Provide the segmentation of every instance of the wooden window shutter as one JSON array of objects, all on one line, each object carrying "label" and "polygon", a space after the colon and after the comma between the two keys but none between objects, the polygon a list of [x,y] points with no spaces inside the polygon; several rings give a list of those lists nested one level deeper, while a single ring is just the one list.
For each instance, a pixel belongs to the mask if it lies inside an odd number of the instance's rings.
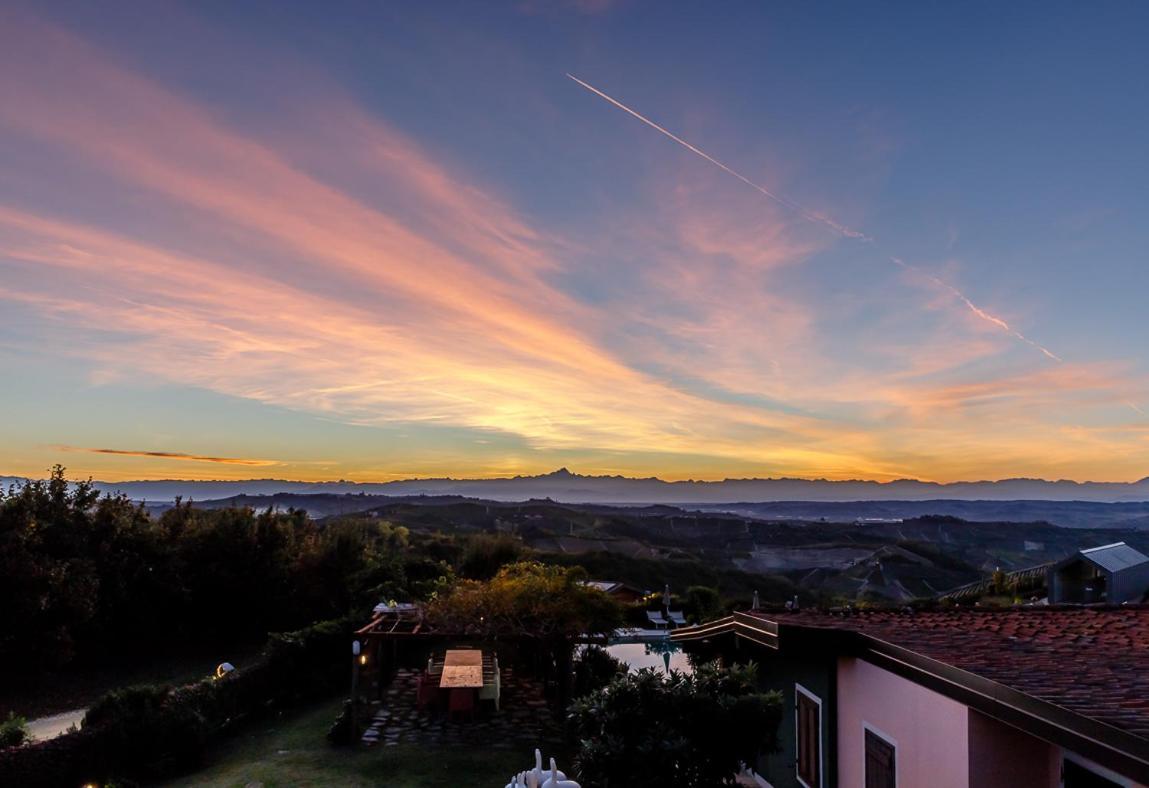
[{"label": "wooden window shutter", "polygon": [[869,730],[865,730],[865,788],[896,788],[896,762],[894,746]]},{"label": "wooden window shutter", "polygon": [[796,692],[797,768],[798,776],[804,783],[812,788],[820,788],[820,708],[816,702],[801,692]]}]

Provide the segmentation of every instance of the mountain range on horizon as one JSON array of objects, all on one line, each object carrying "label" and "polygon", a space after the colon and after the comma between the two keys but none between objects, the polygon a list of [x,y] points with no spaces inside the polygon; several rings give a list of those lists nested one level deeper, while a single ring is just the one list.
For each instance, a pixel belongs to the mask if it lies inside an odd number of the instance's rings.
[{"label": "mountain range on horizon", "polygon": [[[101,492],[122,493],[135,500],[166,501],[178,496],[203,501],[240,495],[309,494],[356,494],[402,496],[425,495],[453,495],[503,501],[545,498],[564,503],[675,504],[793,501],[913,501],[932,500],[995,501],[1028,500],[1112,502],[1149,501],[1149,476],[1134,482],[1086,482],[1018,478],[989,481],[964,481],[943,483],[906,479],[889,481],[764,478],[727,479],[716,481],[667,481],[655,477],[641,478],[580,475],[565,468],[542,475],[479,479],[430,478],[374,482],[327,481],[312,482],[271,479],[227,480],[182,480],[176,479],[93,482]],[[0,484],[5,487],[25,481],[22,477],[0,476]]]}]

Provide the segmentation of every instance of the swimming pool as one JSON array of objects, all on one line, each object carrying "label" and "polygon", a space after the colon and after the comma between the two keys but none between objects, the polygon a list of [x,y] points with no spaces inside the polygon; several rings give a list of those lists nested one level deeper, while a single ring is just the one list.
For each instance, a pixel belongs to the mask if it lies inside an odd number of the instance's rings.
[{"label": "swimming pool", "polygon": [[669,670],[687,673],[692,673],[692,668],[685,653],[679,644],[663,637],[655,640],[636,642],[611,642],[604,648],[608,653],[627,664],[632,673],[644,668],[653,668],[665,674]]}]

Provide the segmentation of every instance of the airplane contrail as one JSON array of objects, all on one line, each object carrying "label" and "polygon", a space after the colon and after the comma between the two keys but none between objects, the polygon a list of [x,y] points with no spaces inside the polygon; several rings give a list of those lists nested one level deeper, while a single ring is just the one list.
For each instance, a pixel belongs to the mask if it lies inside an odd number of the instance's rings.
[{"label": "airplane contrail", "polygon": [[1051,360],[1063,363],[1063,359],[1046,348],[1015,329],[1004,320],[987,312],[976,305],[956,287],[919,267],[905,262],[899,258],[890,256],[889,260],[906,270],[910,270],[927,278],[941,288],[948,291],[978,317],[992,324],[997,326],[1017,339],[1034,347]]},{"label": "airplane contrail", "polygon": [[[874,238],[864,233],[845,226],[822,214],[808,210],[791,200],[760,185],[626,105],[568,72],[566,76],[587,90],[644,123],[777,203],[794,211],[808,221],[823,225],[841,236],[872,243]],[[1031,345],[1052,361],[1061,363],[1063,359],[1045,347],[1013,328],[1004,320],[980,308],[958,288],[918,267],[907,263],[897,257],[889,256],[889,260],[899,266],[924,276],[941,288],[949,292],[979,318],[997,327],[1022,342]]]},{"label": "airplane contrail", "polygon": [[566,76],[583,87],[636,118],[702,158],[713,164],[757,191],[778,203],[797,212],[809,221],[823,224],[842,236],[866,240],[871,240],[865,234],[846,227],[821,214],[809,211],[786,197],[777,194],[758,184],[661,126],[608,95],[567,72]]}]

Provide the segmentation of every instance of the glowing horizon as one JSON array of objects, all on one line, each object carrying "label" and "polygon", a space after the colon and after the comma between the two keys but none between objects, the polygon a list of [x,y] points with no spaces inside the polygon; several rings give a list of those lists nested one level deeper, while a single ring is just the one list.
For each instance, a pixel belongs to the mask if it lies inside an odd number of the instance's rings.
[{"label": "glowing horizon", "polygon": [[[1037,59],[1057,75],[1023,114],[1009,102],[1025,71],[1000,70],[1000,88],[964,93],[969,64],[994,55],[973,42],[949,52],[951,92],[938,99],[924,76],[891,83],[884,65],[862,59],[857,92],[826,79],[852,60],[849,40],[824,63],[805,63],[798,40],[834,35],[813,12],[748,11],[745,20],[672,19],[636,4],[487,9],[501,32],[479,35],[467,5],[448,18],[415,8],[353,9],[337,20],[300,4],[269,25],[265,11],[175,5],[122,26],[82,4],[0,10],[0,355],[7,375],[0,391],[0,475],[42,476],[53,463],[101,480],[277,477],[306,481],[535,475],[566,466],[586,475],[655,476],[669,480],[766,477],[948,481],[1014,478],[1133,481],[1149,476],[1149,328],[1139,305],[1149,277],[1139,258],[1146,232],[1133,220],[1148,201],[1126,169],[1085,165],[1088,155],[1145,156],[1124,130],[1120,90],[1091,94],[1091,118],[1022,132],[1061,111],[1064,80],[1086,92],[1094,83],[1057,58],[1059,37]],[[658,26],[668,43],[710,31],[711,61],[685,64],[657,44],[617,46],[637,24]],[[878,19],[858,19],[897,45],[921,52]],[[650,109],[662,126],[598,89],[598,83]],[[570,80],[643,121],[643,126],[590,97]],[[758,48],[743,28],[768,34],[774,48]],[[1112,56],[1145,57],[1132,38]],[[740,52],[750,71],[735,69],[724,53]]]}]

